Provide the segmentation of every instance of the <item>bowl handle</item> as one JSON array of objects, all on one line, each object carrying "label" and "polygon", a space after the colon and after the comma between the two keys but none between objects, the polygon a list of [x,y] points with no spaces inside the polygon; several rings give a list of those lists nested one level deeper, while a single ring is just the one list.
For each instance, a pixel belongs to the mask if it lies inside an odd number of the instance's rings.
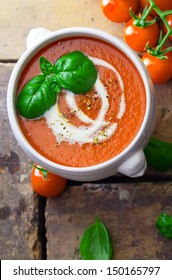
[{"label": "bowl handle", "polygon": [[145,157],[143,150],[139,150],[131,156],[118,168],[118,172],[119,172],[130,177],[139,177],[143,175],[146,169],[147,165]]},{"label": "bowl handle", "polygon": [[47,29],[41,27],[39,28],[31,29],[27,37],[26,41],[26,45],[27,49],[33,46],[34,45],[36,45],[34,44],[40,41],[40,39],[41,39],[46,35],[49,33],[51,33],[51,31]]}]

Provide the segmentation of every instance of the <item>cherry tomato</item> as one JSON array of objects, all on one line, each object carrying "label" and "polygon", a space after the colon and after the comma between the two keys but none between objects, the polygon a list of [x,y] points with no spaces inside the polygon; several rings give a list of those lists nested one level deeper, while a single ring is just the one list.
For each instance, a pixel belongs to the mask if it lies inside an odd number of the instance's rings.
[{"label": "cherry tomato", "polygon": [[138,4],[138,0],[101,0],[100,2],[102,10],[105,16],[110,20],[114,22],[120,23],[128,21],[131,17],[129,13],[129,10],[131,7],[134,13],[137,11]]},{"label": "cherry tomato", "polygon": [[[44,177],[44,169],[38,165],[34,165],[32,169],[31,176],[31,183],[33,188],[35,192],[42,196],[47,197],[51,197],[59,195],[63,192],[66,186],[67,182],[67,180],[66,179],[52,173],[47,172],[46,180]],[[41,171],[42,169],[43,171],[43,172]]]},{"label": "cherry tomato", "polygon": [[169,58],[165,60],[163,60],[151,55],[147,52],[143,55],[142,60],[145,65],[146,65],[148,72],[149,72],[152,79],[155,84],[163,83],[167,81],[172,78],[172,51],[171,51],[166,54],[165,55]]},{"label": "cherry tomato", "polygon": [[[164,11],[167,10],[172,10],[172,1],[170,0],[154,0],[155,4],[160,8],[160,10]],[[147,0],[140,0],[140,1],[142,8],[144,8],[146,4]],[[154,16],[158,14],[152,9],[153,10],[149,13]]]},{"label": "cherry tomato", "polygon": [[[172,30],[172,14],[171,14],[167,16],[166,15],[166,19],[168,23]],[[168,37],[172,42],[172,35]],[[167,30],[164,24],[164,29],[166,33],[167,31]]]},{"label": "cherry tomato", "polygon": [[[124,28],[124,39],[127,44],[134,50],[138,52],[144,52],[145,50],[146,43],[149,43],[149,46],[152,47],[157,43],[159,36],[159,28],[157,22],[149,26],[144,28],[138,27],[133,25],[134,20],[132,19],[130,19],[126,24]],[[147,21],[149,21],[153,19],[152,17],[148,16],[147,19]]]}]

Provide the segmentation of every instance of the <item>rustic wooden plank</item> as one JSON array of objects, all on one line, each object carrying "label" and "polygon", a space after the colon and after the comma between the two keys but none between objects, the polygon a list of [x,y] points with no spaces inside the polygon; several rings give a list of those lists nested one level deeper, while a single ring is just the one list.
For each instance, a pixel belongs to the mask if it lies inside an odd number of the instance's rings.
[{"label": "rustic wooden plank", "polygon": [[47,259],[79,259],[79,244],[83,233],[88,226],[94,222],[96,217],[99,217],[104,223],[108,229],[113,243],[113,251],[114,249],[113,259],[127,260],[138,259],[171,259],[171,240],[166,239],[160,235],[155,226],[156,220],[159,214],[163,212],[172,213],[172,207],[171,203],[172,197],[172,183],[160,184],[156,183],[118,184],[100,184],[84,184],[80,186],[76,186],[68,187],[64,193],[59,197],[48,200],[46,208],[47,250]]},{"label": "rustic wooden plank", "polygon": [[30,180],[29,176],[31,168],[30,167],[30,161],[18,145],[13,135],[8,121],[6,109],[6,90],[10,74],[14,65],[12,64],[0,64],[0,74],[1,78],[0,91],[0,131],[1,135],[0,142],[0,259],[41,259],[41,248],[38,236],[38,202],[30,186]]},{"label": "rustic wooden plank", "polygon": [[172,78],[171,80],[163,84],[157,85],[155,87],[155,91],[156,91],[158,107],[157,110],[157,116],[156,125],[154,133],[154,136],[159,139],[163,141],[166,141],[172,143]]},{"label": "rustic wooden plank", "polygon": [[106,19],[101,10],[99,0],[73,0],[69,1],[57,0],[52,0],[48,2],[45,0],[40,1],[28,0],[17,0],[9,1],[11,0],[2,1],[0,16],[0,30],[1,38],[0,59],[17,58],[22,54],[25,49],[25,41],[30,29],[38,27],[44,27],[53,31],[57,30],[61,28],[76,26],[82,26],[100,28],[103,30],[116,35],[122,38],[123,36],[121,31],[123,26],[122,24],[115,24]]}]

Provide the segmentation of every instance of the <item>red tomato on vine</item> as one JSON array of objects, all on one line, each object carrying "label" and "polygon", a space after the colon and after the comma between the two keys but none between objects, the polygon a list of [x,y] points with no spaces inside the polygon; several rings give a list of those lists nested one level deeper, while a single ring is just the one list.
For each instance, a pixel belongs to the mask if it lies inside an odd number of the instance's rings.
[{"label": "red tomato on vine", "polygon": [[[124,39],[127,44],[134,50],[138,52],[143,52],[145,51],[145,47],[148,42],[149,46],[149,47],[153,47],[157,42],[159,38],[159,28],[157,22],[149,26],[143,28],[135,26],[134,24],[134,20],[132,17],[126,24],[124,28]],[[147,21],[151,21],[153,19],[151,16],[147,16]]]},{"label": "red tomato on vine", "polygon": [[100,0],[100,4],[103,12],[106,17],[110,20],[114,22],[120,23],[128,21],[131,17],[129,13],[129,10],[131,7],[134,13],[137,11],[138,5],[138,0]]},{"label": "red tomato on vine", "polygon": [[153,56],[147,52],[143,55],[142,60],[146,67],[154,83],[157,84],[163,83],[167,81],[172,78],[172,51],[166,53],[167,59],[160,59],[155,56]]},{"label": "red tomato on vine", "polygon": [[[172,1],[170,0],[154,0],[155,4],[158,6],[161,11],[170,10],[172,10]],[[140,0],[140,1],[142,8],[144,8],[147,2],[147,0]],[[152,9],[153,10],[149,13],[154,16],[158,14]]]},{"label": "red tomato on vine", "polygon": [[52,173],[48,172],[44,169],[38,165],[33,165],[32,171],[31,174],[31,183],[33,188],[35,192],[42,196],[47,197],[51,197],[60,195],[64,190],[66,188],[67,180],[64,178]]},{"label": "red tomato on vine", "polygon": [[[172,30],[172,14],[171,14],[167,16],[166,15],[166,19],[168,23]],[[172,41],[172,36],[171,34],[168,38]],[[167,30],[165,26],[164,27],[164,31],[167,32]]]}]

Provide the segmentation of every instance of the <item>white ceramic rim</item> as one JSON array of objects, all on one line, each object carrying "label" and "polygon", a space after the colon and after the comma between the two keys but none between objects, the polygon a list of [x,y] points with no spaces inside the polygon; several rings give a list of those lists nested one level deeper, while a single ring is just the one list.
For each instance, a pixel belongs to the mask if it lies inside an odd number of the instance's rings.
[{"label": "white ceramic rim", "polygon": [[[32,44],[34,46],[29,47],[22,55],[15,66],[11,75],[8,87],[7,96],[7,110],[10,123],[14,134],[20,145],[26,150],[28,155],[32,155],[33,157],[38,159],[38,163],[43,162],[46,166],[50,166],[55,170],[57,169],[66,172],[70,172],[74,173],[79,171],[86,173],[90,171],[93,172],[99,169],[103,169],[110,165],[117,162],[122,163],[123,159],[127,159],[131,154],[135,152],[136,145],[138,151],[140,147],[142,148],[142,141],[139,140],[142,138],[142,133],[147,130],[147,125],[153,126],[153,124],[151,125],[152,120],[150,119],[152,115],[152,110],[151,106],[153,102],[154,88],[152,81],[145,67],[136,53],[131,49],[120,39],[116,37],[98,29],[86,27],[72,27],[62,29],[52,32],[48,33],[44,36],[40,37],[38,41]],[[142,79],[145,87],[146,97],[146,110],[143,122],[136,136],[130,144],[120,154],[109,160],[105,162],[96,165],[85,167],[71,167],[58,164],[49,160],[45,157],[38,153],[31,145],[25,137],[19,125],[16,113],[16,98],[15,94],[18,82],[21,74],[27,64],[39,50],[43,48],[49,44],[57,40],[64,38],[76,37],[77,36],[95,38],[102,40],[113,45],[126,55],[132,61],[136,68],[139,72]]]}]

